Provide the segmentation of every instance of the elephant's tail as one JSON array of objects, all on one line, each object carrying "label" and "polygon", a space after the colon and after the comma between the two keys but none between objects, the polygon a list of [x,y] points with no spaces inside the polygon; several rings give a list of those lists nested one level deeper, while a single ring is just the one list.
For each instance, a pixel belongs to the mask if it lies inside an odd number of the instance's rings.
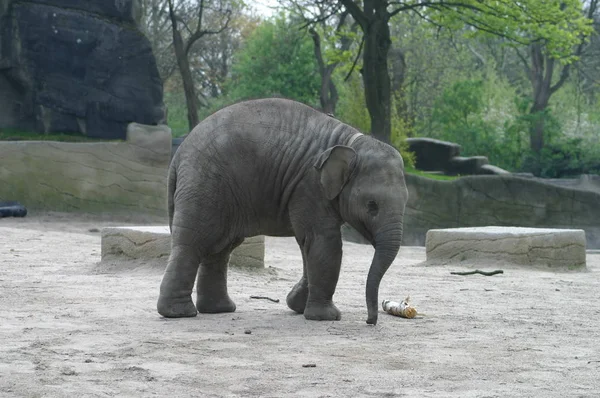
[{"label": "elephant's tail", "polygon": [[169,227],[172,232],[172,227],[174,212],[174,198],[176,187],[176,183],[177,177],[175,163],[173,160],[170,165],[169,170],[167,188],[167,201],[168,207]]}]

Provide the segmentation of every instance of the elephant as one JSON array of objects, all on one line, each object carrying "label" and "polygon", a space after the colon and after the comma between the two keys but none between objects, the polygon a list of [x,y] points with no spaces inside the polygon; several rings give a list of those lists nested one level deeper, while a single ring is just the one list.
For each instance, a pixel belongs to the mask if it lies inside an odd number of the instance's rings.
[{"label": "elephant", "polygon": [[[398,151],[391,146],[367,135],[329,115],[296,101],[279,98],[265,98],[239,102],[219,110],[198,124],[181,143],[170,164],[168,178],[168,210],[171,233],[171,251],[160,287],[157,310],[164,317],[193,317],[200,313],[234,312],[237,307],[227,293],[227,271],[230,254],[245,238],[259,235],[294,237],[301,250],[303,262],[303,275],[287,296],[287,307],[310,320],[340,320],[342,315],[332,300],[339,277],[342,255],[341,225],[346,222],[364,236],[375,248],[366,283],[367,324],[376,325],[378,316],[378,292],[381,279],[397,255],[402,239],[404,211],[408,196],[404,175],[404,162]],[[197,295],[195,306],[191,296],[196,278]]]}]

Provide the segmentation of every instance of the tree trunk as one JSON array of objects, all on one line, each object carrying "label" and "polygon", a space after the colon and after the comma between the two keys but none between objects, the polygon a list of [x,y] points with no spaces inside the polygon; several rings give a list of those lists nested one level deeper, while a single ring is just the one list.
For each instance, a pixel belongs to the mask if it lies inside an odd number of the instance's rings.
[{"label": "tree trunk", "polygon": [[539,154],[543,148],[545,144],[544,136],[545,134],[545,116],[544,112],[547,105],[534,103],[530,111],[530,115],[532,118],[531,124],[529,128],[530,138],[530,147],[533,152]]},{"label": "tree trunk", "polygon": [[338,99],[337,90],[334,83],[331,78],[337,63],[328,65],[325,65],[322,55],[321,40],[320,36],[313,27],[309,31],[312,37],[314,45],[314,54],[318,65],[319,73],[321,78],[320,95],[320,104],[323,112],[329,114],[335,114],[336,103]]},{"label": "tree trunk", "polygon": [[390,77],[388,71],[388,55],[391,45],[390,31],[388,23],[391,16],[387,9],[389,2],[382,0],[363,0],[363,10],[352,0],[340,0],[346,9],[360,26],[363,33],[364,46],[363,53],[363,67],[361,71],[363,78],[366,104],[371,120],[371,135],[380,140],[387,143],[391,143],[391,96]]},{"label": "tree trunk", "polygon": [[408,124],[412,124],[412,119],[409,113],[407,100],[404,89],[405,80],[407,67],[404,52],[397,48],[390,49],[390,57],[392,74],[391,83],[391,91],[393,96],[396,115]]},{"label": "tree trunk", "polygon": [[[181,33],[178,28],[178,25],[172,1],[168,0],[169,10],[169,15],[171,23],[174,49],[179,71],[182,78],[182,82],[186,99],[189,131],[190,131],[199,123],[198,110],[198,101],[188,57],[189,51],[194,41],[198,40],[202,36],[198,30],[186,45],[184,42]],[[199,26],[201,22],[203,2],[200,6],[200,11]]]},{"label": "tree trunk", "polygon": [[389,144],[391,140],[391,117],[390,106],[391,100],[390,79],[388,71],[388,54],[391,44],[390,33],[387,18],[382,13],[376,12],[370,20],[364,32],[364,39],[363,68],[362,73],[364,85],[366,105],[371,119],[371,135],[376,138]]},{"label": "tree trunk", "polygon": [[186,101],[189,130],[191,130],[199,123],[198,110],[198,103],[192,75],[187,54],[184,49],[182,37],[176,26],[173,26],[173,36],[175,53],[177,60],[179,70],[181,75]]},{"label": "tree trunk", "polygon": [[554,59],[546,57],[543,53],[541,44],[534,44],[530,47],[532,63],[529,72],[531,81],[533,88],[533,103],[530,109],[531,123],[529,130],[530,136],[530,148],[534,153],[539,154],[544,147],[545,123],[545,112],[549,102],[550,97],[553,91],[551,84],[554,70]]}]

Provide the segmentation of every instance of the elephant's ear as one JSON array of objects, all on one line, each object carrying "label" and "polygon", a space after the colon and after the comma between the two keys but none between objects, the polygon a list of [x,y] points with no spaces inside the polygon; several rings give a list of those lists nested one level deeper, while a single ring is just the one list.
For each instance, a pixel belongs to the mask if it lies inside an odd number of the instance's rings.
[{"label": "elephant's ear", "polygon": [[348,180],[355,164],[355,160],[357,155],[354,149],[350,147],[338,145],[328,149],[320,155],[313,166],[319,171],[320,177],[320,183],[328,200],[332,200],[339,194]]}]

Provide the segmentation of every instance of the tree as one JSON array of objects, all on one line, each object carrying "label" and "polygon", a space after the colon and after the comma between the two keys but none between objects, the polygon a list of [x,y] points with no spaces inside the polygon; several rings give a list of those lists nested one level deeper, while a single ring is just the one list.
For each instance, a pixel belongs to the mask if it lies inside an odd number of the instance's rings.
[{"label": "tree", "polygon": [[[173,55],[173,42],[171,32],[171,27],[168,10],[168,3],[164,0],[142,0],[140,3],[142,7],[142,15],[141,28],[151,43],[153,51],[162,80],[165,81],[173,74],[177,67],[176,59]],[[185,4],[180,2],[176,5],[180,7]],[[175,13],[182,14],[178,8]]]},{"label": "tree", "polygon": [[341,4],[334,2],[314,2],[310,0],[280,0],[281,4],[285,6],[294,15],[299,15],[303,22],[299,28],[303,29],[307,27],[314,44],[314,55],[316,60],[321,81],[319,96],[321,108],[325,113],[334,114],[339,97],[338,91],[333,78],[334,72],[341,62],[349,59],[350,49],[354,41],[357,27],[356,23],[351,23],[348,11],[340,12]]},{"label": "tree", "polygon": [[[199,0],[198,4],[187,4],[189,7],[182,7],[182,10],[196,16],[191,26],[177,15],[174,0],[167,0],[171,25],[174,49],[178,67],[182,80],[186,101],[189,130],[193,129],[199,122],[198,111],[199,103],[194,82],[189,56],[193,45],[205,36],[219,34],[227,29],[231,20],[231,9],[227,3],[222,1]],[[212,26],[205,26],[206,17],[205,13],[213,14],[211,20],[213,22]],[[181,27],[184,29],[188,36],[185,40],[182,34]]]},{"label": "tree", "polygon": [[391,18],[402,12],[414,12],[438,26],[461,29],[466,25],[470,28],[472,34],[489,34],[503,36],[514,42],[523,43],[545,42],[547,51],[554,57],[569,59],[568,54],[571,48],[582,41],[581,35],[590,32],[586,29],[587,21],[579,12],[580,5],[579,0],[525,0],[517,2],[498,1],[492,2],[485,2],[478,0],[422,0],[391,1],[379,0],[362,0],[362,6],[353,0],[339,0],[358,23],[364,35],[363,66],[362,74],[364,82],[366,103],[371,119],[371,134],[383,141],[389,142],[391,130],[390,114],[391,98],[390,77],[388,71],[388,57],[391,46],[389,22]]},{"label": "tree", "polygon": [[228,96],[233,99],[249,98],[263,96],[283,96],[313,105],[319,91],[319,81],[311,40],[306,33],[297,29],[298,23],[282,14],[272,20],[265,21],[255,29],[239,52],[234,57],[231,74],[231,78],[228,85]]},{"label": "tree", "polygon": [[[529,45],[529,57],[527,57],[517,50],[517,53],[522,61],[532,86],[533,91],[532,100],[532,104],[529,111],[531,116],[530,137],[530,145],[531,149],[534,153],[539,154],[544,146],[544,129],[546,122],[546,116],[547,110],[551,96],[564,85],[568,78],[574,61],[572,61],[560,66],[559,60],[556,55],[552,53],[545,43],[541,42],[535,42]],[[587,8],[587,17],[591,20],[597,8],[598,0],[591,0]],[[584,48],[584,41],[582,40],[573,50],[571,59],[580,57]],[[561,68],[558,80],[554,79],[554,73]]]}]

